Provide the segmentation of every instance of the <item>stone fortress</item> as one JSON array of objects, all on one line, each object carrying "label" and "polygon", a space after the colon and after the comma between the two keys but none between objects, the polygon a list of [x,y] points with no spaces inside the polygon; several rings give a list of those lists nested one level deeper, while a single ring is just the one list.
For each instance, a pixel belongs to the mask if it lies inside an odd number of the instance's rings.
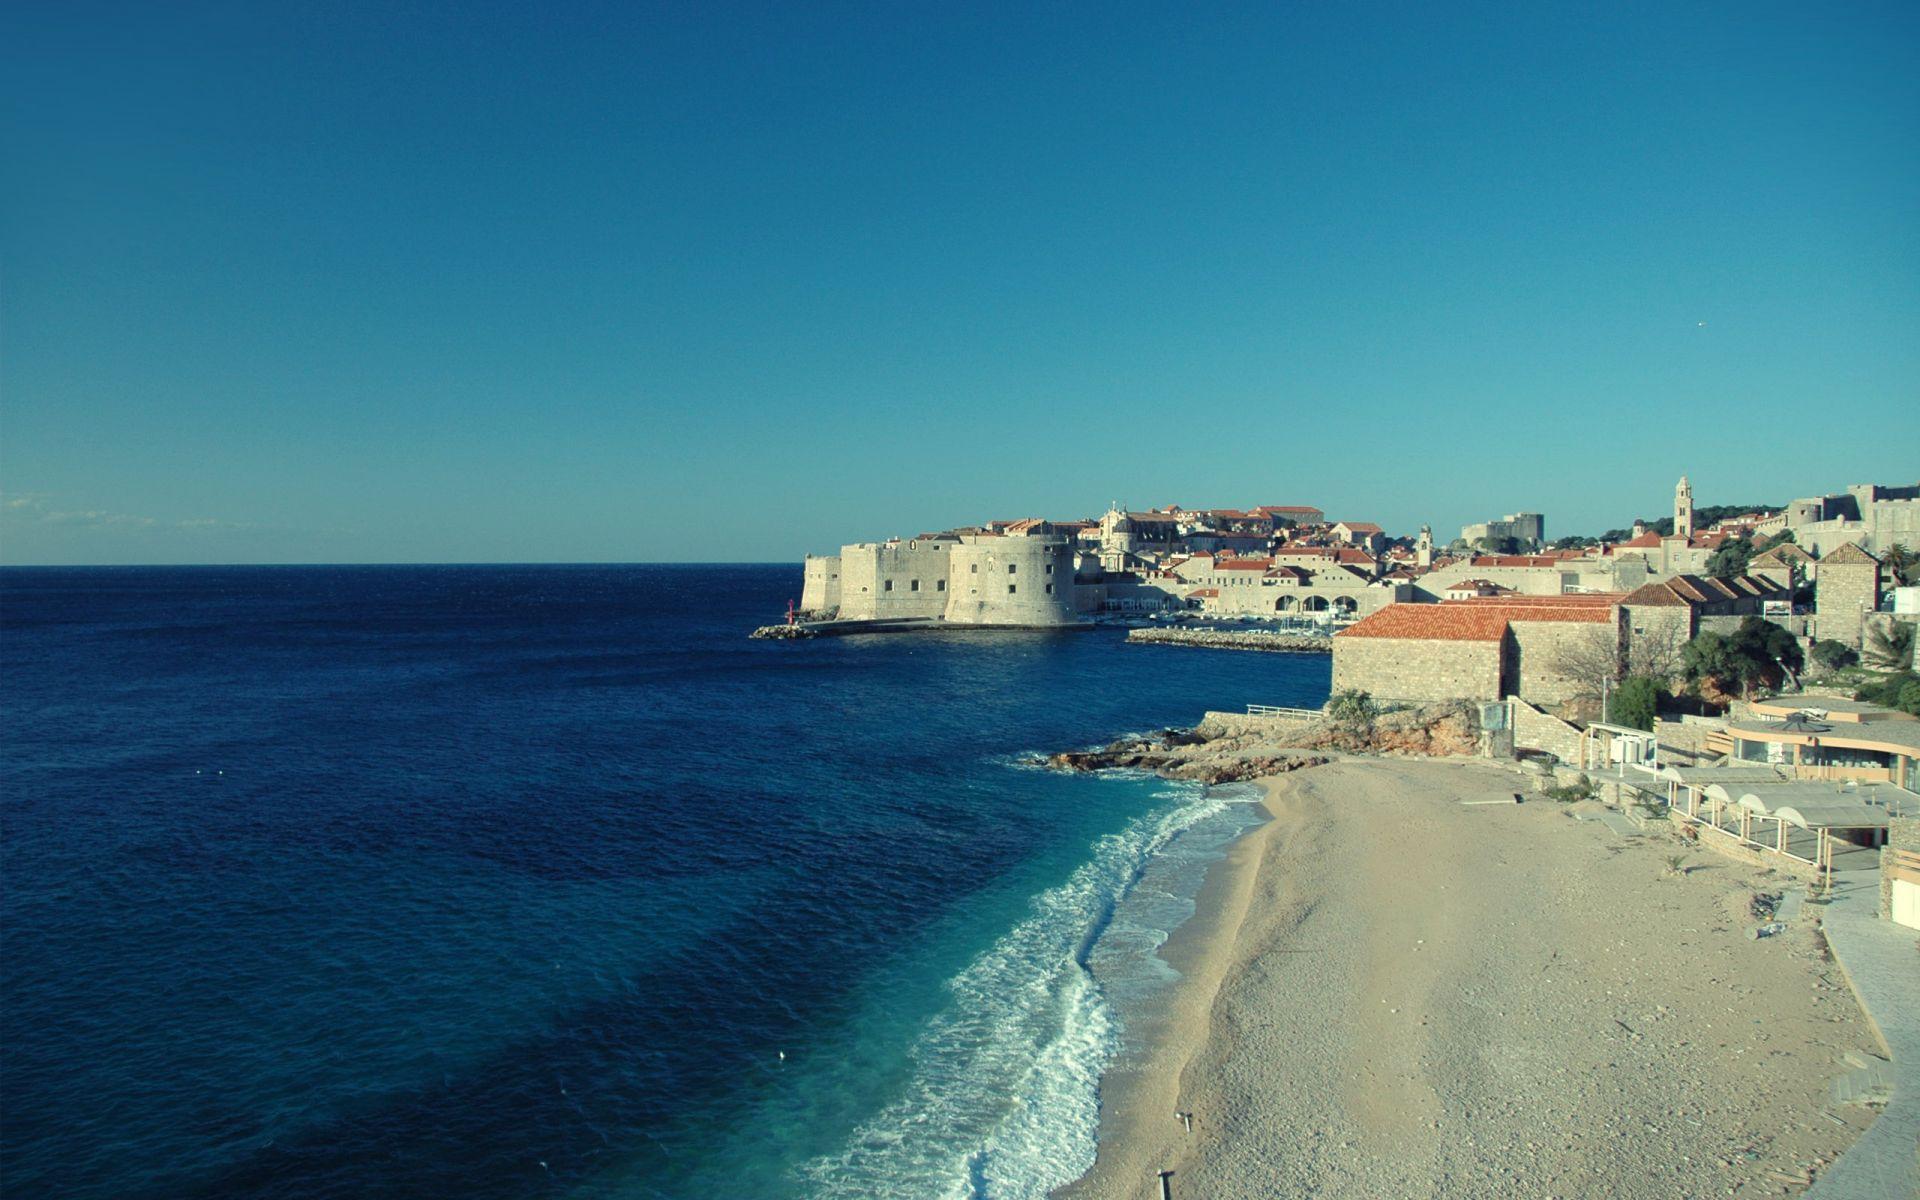
[{"label": "stone fortress", "polygon": [[1920,550],[1920,485],[1895,487],[1867,484],[1850,486],[1845,492],[1791,501],[1782,512],[1756,526],[1759,533],[1774,534],[1785,528],[1793,531],[1797,544],[1820,558],[1850,543],[1873,555],[1883,555],[1896,543]]},{"label": "stone fortress", "polygon": [[1076,612],[1074,539],[1045,521],[1015,522],[1004,532],[940,533],[909,539],[846,545],[838,555],[807,556],[801,606],[810,613],[834,612],[838,621],[943,621],[958,625],[1034,628],[1072,626],[1084,620]]}]

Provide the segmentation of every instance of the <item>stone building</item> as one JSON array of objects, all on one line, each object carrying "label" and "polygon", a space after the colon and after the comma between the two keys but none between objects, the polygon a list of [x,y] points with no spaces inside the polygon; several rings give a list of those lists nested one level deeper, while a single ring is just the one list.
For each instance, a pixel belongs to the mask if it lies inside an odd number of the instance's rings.
[{"label": "stone building", "polygon": [[1683,475],[1676,486],[1674,504],[1673,527],[1673,536],[1682,539],[1690,539],[1694,533],[1694,508],[1692,490],[1688,478]]},{"label": "stone building", "polygon": [[1816,584],[1814,634],[1818,639],[1838,641],[1857,650],[1862,646],[1862,623],[1865,615],[1877,610],[1879,604],[1880,560],[1857,544],[1847,543],[1819,559]]},{"label": "stone building", "polygon": [[[1898,487],[1870,484],[1852,485],[1843,493],[1794,500],[1777,520],[1779,528],[1793,529],[1799,545],[1824,559],[1828,554],[1850,543],[1870,553],[1881,555],[1897,543],[1920,551],[1920,485]],[[1761,532],[1775,532],[1774,521],[1761,525]]]},{"label": "stone building", "polygon": [[1547,707],[1578,697],[1588,684],[1566,673],[1564,660],[1569,652],[1597,637],[1620,639],[1619,596],[1591,596],[1499,598],[1434,604],[1394,604],[1336,634],[1333,640],[1333,686],[1336,691],[1355,688],[1387,700],[1424,701],[1455,699],[1488,701],[1514,697]]},{"label": "stone building", "polygon": [[1460,538],[1471,548],[1477,546],[1484,540],[1496,542],[1506,539],[1514,540],[1520,550],[1537,549],[1545,545],[1544,515],[1524,512],[1507,515],[1498,520],[1466,525],[1462,527]]},{"label": "stone building", "polygon": [[1048,626],[1077,624],[1077,599],[1089,589],[1076,587],[1075,539],[1043,522],[1019,522],[1009,526],[1013,533],[932,534],[913,539],[847,545],[839,555],[807,556],[801,607],[812,613],[835,611],[839,620],[940,620],[969,625]]}]

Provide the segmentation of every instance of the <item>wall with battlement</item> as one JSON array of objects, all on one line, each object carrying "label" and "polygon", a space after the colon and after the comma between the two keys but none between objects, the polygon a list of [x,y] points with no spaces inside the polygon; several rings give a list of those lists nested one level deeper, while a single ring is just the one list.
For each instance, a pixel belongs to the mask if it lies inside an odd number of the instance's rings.
[{"label": "wall with battlement", "polygon": [[837,555],[808,555],[805,560],[803,590],[800,607],[809,613],[822,613],[837,609],[840,604],[840,585],[841,557]]},{"label": "wall with battlement", "polygon": [[934,619],[944,616],[948,601],[949,557],[957,542],[912,540],[902,542],[868,543],[845,546],[841,554],[839,619],[850,620],[921,618]]}]

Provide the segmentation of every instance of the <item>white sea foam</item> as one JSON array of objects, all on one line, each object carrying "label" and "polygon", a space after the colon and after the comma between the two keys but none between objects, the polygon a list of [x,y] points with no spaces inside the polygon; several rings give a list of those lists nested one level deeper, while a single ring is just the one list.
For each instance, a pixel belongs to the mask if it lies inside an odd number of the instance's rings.
[{"label": "white sea foam", "polygon": [[1048,1191],[1083,1174],[1093,1163],[1100,1077],[1119,1047],[1119,1025],[1113,1005],[1088,965],[1092,947],[1155,855],[1185,831],[1247,798],[1245,793],[1174,785],[1157,794],[1155,810],[1096,843],[1094,856],[1062,884],[1035,897],[1028,916],[948,983],[952,999],[919,1036],[910,1053],[913,1071],[904,1095],[859,1128],[842,1151],[806,1164],[799,1174],[816,1194],[980,1200],[1041,1200]]}]

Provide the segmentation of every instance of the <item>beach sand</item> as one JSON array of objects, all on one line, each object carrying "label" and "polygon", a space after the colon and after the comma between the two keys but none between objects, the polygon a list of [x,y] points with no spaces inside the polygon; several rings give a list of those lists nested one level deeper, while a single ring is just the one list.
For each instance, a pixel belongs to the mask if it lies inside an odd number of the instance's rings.
[{"label": "beach sand", "polygon": [[[1785,878],[1696,851],[1683,878],[1668,872],[1666,837],[1620,838],[1548,801],[1472,806],[1460,802],[1513,794],[1515,775],[1483,762],[1353,759],[1267,781],[1273,821],[1244,836],[1208,877],[1197,913],[1162,950],[1183,976],[1143,1051],[1104,1082],[1099,1159],[1090,1174],[1058,1194],[1071,1200],[1158,1197],[1157,1170],[1171,1169],[1174,1197],[1774,1196],[1791,1193],[1853,1141],[1872,1115],[1858,1107],[1824,1112],[1828,1080],[1848,1069],[1843,1054],[1877,1050],[1874,1037],[1808,917],[1777,938],[1751,940],[1750,897],[1792,886]],[[1193,1112],[1191,1135],[1173,1116]]]}]

